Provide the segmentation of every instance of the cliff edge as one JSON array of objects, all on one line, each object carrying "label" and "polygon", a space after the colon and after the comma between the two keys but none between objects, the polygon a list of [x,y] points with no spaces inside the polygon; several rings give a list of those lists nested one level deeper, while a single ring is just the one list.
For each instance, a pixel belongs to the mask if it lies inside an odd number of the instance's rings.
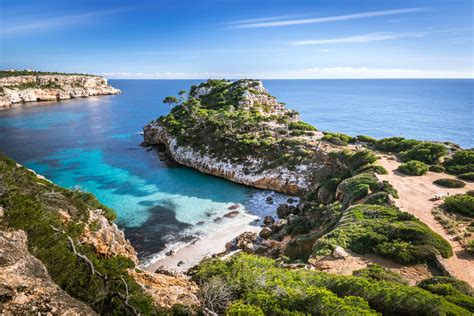
[{"label": "cliff edge", "polygon": [[53,74],[37,72],[0,71],[0,108],[6,108],[11,107],[14,103],[18,103],[42,101],[55,101],[92,96],[121,94],[120,90],[115,88],[108,84],[107,79],[102,77],[89,75],[63,74]]}]

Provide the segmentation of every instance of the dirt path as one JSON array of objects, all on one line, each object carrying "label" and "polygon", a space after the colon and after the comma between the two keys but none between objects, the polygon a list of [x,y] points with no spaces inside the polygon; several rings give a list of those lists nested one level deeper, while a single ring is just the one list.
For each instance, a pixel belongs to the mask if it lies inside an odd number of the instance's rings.
[{"label": "dirt path", "polygon": [[433,216],[431,212],[433,208],[442,204],[442,201],[430,201],[437,194],[454,194],[463,193],[469,190],[474,190],[474,183],[467,182],[464,188],[456,189],[444,188],[433,184],[434,180],[442,178],[455,178],[444,173],[438,173],[428,172],[428,174],[421,176],[407,176],[396,171],[400,163],[394,160],[389,159],[390,156],[382,155],[379,163],[387,169],[388,175],[378,175],[379,180],[388,180],[397,190],[400,197],[396,201],[397,206],[401,209],[414,215],[426,224],[433,230],[449,241],[453,249],[454,255],[445,261],[454,275],[458,278],[467,282],[474,287],[474,256],[468,254],[456,240],[454,240],[454,236],[448,234]]}]

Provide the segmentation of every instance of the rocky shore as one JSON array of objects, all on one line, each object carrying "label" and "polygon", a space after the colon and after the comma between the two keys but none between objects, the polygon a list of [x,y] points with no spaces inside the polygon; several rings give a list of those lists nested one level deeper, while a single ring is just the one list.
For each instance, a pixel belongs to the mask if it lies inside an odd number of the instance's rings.
[{"label": "rocky shore", "polygon": [[31,75],[23,75],[17,76],[13,75],[0,78],[0,108],[7,108],[17,103],[44,101],[55,101],[94,96],[120,94],[121,91],[109,85],[106,78],[88,75],[70,75],[66,74],[44,75],[39,74]]}]

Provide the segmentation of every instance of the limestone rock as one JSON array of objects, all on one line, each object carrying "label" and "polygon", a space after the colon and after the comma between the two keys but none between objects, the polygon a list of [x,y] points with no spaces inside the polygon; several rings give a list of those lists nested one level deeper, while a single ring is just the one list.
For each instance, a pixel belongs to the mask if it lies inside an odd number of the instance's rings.
[{"label": "limestone rock", "polygon": [[343,259],[349,256],[349,255],[342,247],[338,246],[333,250],[332,255],[335,259]]},{"label": "limestone rock", "polygon": [[271,216],[265,216],[263,220],[263,224],[266,226],[269,226],[275,223],[275,221],[273,217]]},{"label": "limestone rock", "polygon": [[288,215],[292,214],[296,214],[299,212],[298,208],[292,205],[286,204],[280,204],[278,208],[277,209],[277,214],[279,218],[283,219],[287,217]]},{"label": "limestone rock", "polygon": [[0,78],[0,91],[4,91],[0,95],[0,107],[9,107],[15,103],[45,101],[54,101],[65,100],[73,98],[94,96],[99,95],[112,95],[122,93],[119,89],[114,88],[107,83],[107,79],[98,76],[80,75],[26,75],[24,76],[15,76]]},{"label": "limestone rock", "polygon": [[267,239],[272,235],[272,231],[269,227],[265,227],[260,231],[259,236],[265,239]]},{"label": "limestone rock", "polygon": [[94,315],[96,314],[88,305],[73,298],[55,284],[51,278],[42,262],[28,252],[27,243],[27,237],[25,231],[0,231],[0,314],[5,315],[31,315],[35,314],[48,315]]}]

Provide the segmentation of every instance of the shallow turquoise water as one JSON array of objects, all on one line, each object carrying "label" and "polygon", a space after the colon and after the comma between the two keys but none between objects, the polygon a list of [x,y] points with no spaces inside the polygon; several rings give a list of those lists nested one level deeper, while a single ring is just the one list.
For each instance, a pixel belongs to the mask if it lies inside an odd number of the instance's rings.
[{"label": "shallow turquoise water", "polygon": [[[54,103],[29,104],[0,112],[0,150],[60,185],[71,188],[76,187],[94,193],[102,202],[116,210],[119,224],[143,257],[162,251],[167,244],[189,240],[193,236],[215,228],[213,220],[227,212],[229,204],[240,203],[250,211],[260,215],[274,211],[274,206],[265,205],[264,193],[182,167],[168,167],[158,159],[157,153],[138,146],[142,142],[141,129],[149,121],[168,112],[169,108],[161,103],[162,99],[199,81],[171,81],[149,80],[141,81],[111,80],[111,84],[123,90],[122,95],[87,98]],[[301,113],[302,118],[323,130],[339,131],[354,135],[366,134],[378,137],[397,135],[422,139],[450,140],[465,146],[473,146],[472,103],[473,80],[382,80],[378,81],[366,80],[272,80],[263,82],[271,93]]]}]

